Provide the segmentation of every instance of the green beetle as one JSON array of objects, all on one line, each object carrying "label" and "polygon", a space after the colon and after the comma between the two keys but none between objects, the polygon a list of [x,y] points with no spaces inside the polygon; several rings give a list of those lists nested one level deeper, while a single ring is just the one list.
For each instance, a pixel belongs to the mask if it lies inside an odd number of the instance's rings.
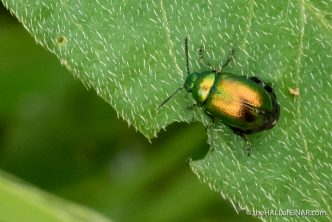
[{"label": "green beetle", "polygon": [[280,112],[280,107],[277,98],[271,85],[255,76],[250,77],[237,75],[225,72],[223,72],[224,68],[228,65],[232,58],[234,50],[232,50],[230,56],[223,64],[220,70],[218,70],[205,60],[203,54],[202,46],[199,51],[199,57],[201,62],[209,66],[210,70],[198,73],[197,71],[190,74],[188,56],[188,41],[185,37],[185,45],[186,65],[188,76],[183,86],[179,88],[170,96],[159,105],[159,108],[165,104],[171,98],[183,88],[192,95],[197,105],[203,108],[206,114],[212,118],[214,124],[215,120],[220,120],[225,124],[231,128],[233,132],[239,135],[246,140],[246,135],[256,133],[265,130],[273,128],[276,124],[278,120]]}]

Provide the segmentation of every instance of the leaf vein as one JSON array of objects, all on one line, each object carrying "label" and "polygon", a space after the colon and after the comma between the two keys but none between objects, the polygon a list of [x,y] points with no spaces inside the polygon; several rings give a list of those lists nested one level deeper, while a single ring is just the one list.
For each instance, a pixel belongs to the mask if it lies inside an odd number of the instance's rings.
[{"label": "leaf vein", "polygon": [[171,33],[168,22],[167,18],[167,14],[164,7],[163,2],[163,0],[160,1],[160,6],[162,14],[163,27],[166,33],[167,39],[167,44],[169,48],[169,55],[170,55],[177,70],[179,74],[180,75],[182,76],[183,75],[181,69],[180,69],[178,64],[176,58],[174,51],[174,44],[171,39]]},{"label": "leaf vein", "polygon": [[310,1],[306,1],[304,0],[302,1],[303,3],[310,11],[311,12],[318,18],[318,22],[319,21],[322,23],[323,27],[327,29],[328,31],[332,32],[332,25],[328,23],[328,22],[325,18],[323,12],[322,14],[321,10],[317,9]]},{"label": "leaf vein", "polygon": [[254,12],[254,0],[252,0],[250,1],[248,17],[248,22],[246,28],[244,32],[244,35],[243,42],[240,47],[247,55],[249,55],[245,50],[246,48],[248,36],[251,29]]},{"label": "leaf vein", "polygon": [[[305,32],[306,17],[305,10],[305,5],[304,0],[299,0],[300,11],[299,12],[299,23],[300,27],[299,40],[299,48],[297,53],[296,62],[296,71],[297,87],[299,87],[300,81],[300,74],[301,66],[303,51],[303,39]],[[303,142],[303,145],[305,152],[307,155],[306,159],[311,170],[310,174],[316,187],[321,187],[317,179],[318,177],[316,173],[315,172],[313,164],[312,154],[309,149],[306,138],[302,130],[302,124],[301,117],[302,119],[301,110],[301,103],[299,98],[296,105],[298,121],[299,133]],[[325,198],[321,191],[321,189],[317,189],[317,191],[321,197],[322,200],[326,206],[328,211],[328,215],[332,215],[332,211],[331,210],[328,202]]]}]

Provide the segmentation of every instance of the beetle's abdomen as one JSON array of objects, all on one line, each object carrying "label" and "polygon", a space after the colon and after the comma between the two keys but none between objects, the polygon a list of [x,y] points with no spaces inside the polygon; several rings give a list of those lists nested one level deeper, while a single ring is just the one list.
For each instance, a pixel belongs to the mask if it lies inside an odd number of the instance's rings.
[{"label": "beetle's abdomen", "polygon": [[248,110],[246,109],[247,105],[254,107],[260,107],[262,99],[258,93],[245,85],[241,85],[236,82],[232,81],[226,81],[221,82],[217,85],[218,90],[213,96],[211,102],[211,106],[218,111],[227,115],[238,118],[243,118]]},{"label": "beetle's abdomen", "polygon": [[253,129],[260,126],[264,120],[263,112],[267,112],[272,110],[271,102],[266,92],[256,84],[251,81],[244,78],[239,78],[235,76],[227,74],[225,74],[220,78],[219,78],[213,87],[211,94],[207,100],[205,105],[206,111],[219,118],[228,125],[234,127],[239,128],[244,130],[249,129]]}]

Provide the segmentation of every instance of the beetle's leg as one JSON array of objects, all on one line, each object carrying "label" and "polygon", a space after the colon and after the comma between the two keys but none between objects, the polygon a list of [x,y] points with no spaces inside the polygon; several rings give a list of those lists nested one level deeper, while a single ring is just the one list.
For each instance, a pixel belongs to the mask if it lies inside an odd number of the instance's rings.
[{"label": "beetle's leg", "polygon": [[266,82],[255,76],[251,76],[246,78],[249,79],[253,81],[263,87],[267,92],[271,94],[273,91],[273,87],[274,87],[272,83]]},{"label": "beetle's leg", "polygon": [[208,125],[206,129],[208,129],[215,126],[216,125],[216,121],[217,121],[216,117],[209,113],[205,111],[206,115],[210,117],[212,122],[212,123]]},{"label": "beetle's leg", "polygon": [[198,56],[199,54],[199,59],[201,63],[210,67],[212,71],[217,72],[216,68],[205,59],[203,53],[204,52],[203,45],[201,45],[200,49],[199,47]]},{"label": "beetle's leg", "polygon": [[212,127],[214,127],[216,124],[216,118],[215,117],[211,117],[212,119],[212,123],[206,127],[209,129]]},{"label": "beetle's leg", "polygon": [[216,124],[216,118],[212,116],[210,116],[212,120],[212,123],[207,126],[207,130],[208,129],[215,126]]},{"label": "beetle's leg", "polygon": [[222,63],[221,67],[221,71],[220,72],[225,68],[226,68],[229,63],[230,63],[233,58],[234,52],[234,48],[231,48],[230,53],[228,56],[227,60],[226,61]]},{"label": "beetle's leg", "polygon": [[246,145],[246,151],[248,156],[251,156],[252,150],[252,145],[249,140],[246,134],[237,134],[245,141]]},{"label": "beetle's leg", "polygon": [[252,151],[252,145],[248,139],[247,134],[250,134],[250,131],[246,132],[243,131],[237,128],[231,127],[230,127],[234,133],[240,136],[246,143],[246,147],[247,155],[250,156]]},{"label": "beetle's leg", "polygon": [[252,145],[248,139],[246,135],[241,135],[242,139],[244,139],[244,141],[245,141],[247,146],[246,147],[247,155],[250,156],[251,156],[252,149]]}]

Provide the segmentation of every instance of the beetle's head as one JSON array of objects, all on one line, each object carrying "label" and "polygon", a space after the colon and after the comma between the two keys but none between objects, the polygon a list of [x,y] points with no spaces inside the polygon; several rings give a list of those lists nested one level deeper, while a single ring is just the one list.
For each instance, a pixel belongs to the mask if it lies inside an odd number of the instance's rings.
[{"label": "beetle's head", "polygon": [[192,90],[194,86],[194,84],[198,77],[198,73],[195,72],[187,76],[184,86],[184,88],[185,88],[187,92],[192,92]]}]

